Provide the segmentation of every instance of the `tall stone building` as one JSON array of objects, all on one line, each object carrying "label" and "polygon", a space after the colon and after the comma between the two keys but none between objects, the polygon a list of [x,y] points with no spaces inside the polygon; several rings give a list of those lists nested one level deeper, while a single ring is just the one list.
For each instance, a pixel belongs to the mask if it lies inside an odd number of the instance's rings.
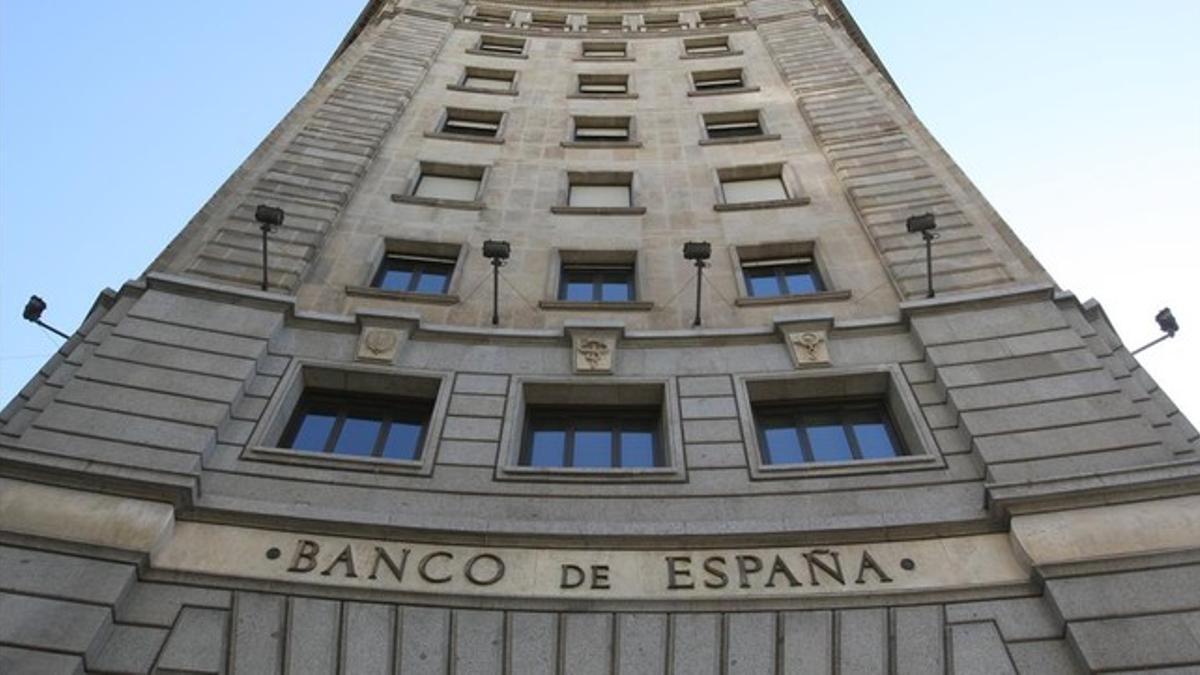
[{"label": "tall stone building", "polygon": [[[1123,346],[1100,307],[1059,288],[925,129],[839,0],[462,3],[456,0],[372,0],[310,91],[140,278],[100,295],[84,324],[0,414],[0,672],[477,673],[1055,673],[1200,667],[1200,478],[1196,431]],[[936,225],[929,298],[924,238],[909,226]],[[283,209],[283,222],[267,234],[266,291],[260,224],[279,215],[259,205]]]}]

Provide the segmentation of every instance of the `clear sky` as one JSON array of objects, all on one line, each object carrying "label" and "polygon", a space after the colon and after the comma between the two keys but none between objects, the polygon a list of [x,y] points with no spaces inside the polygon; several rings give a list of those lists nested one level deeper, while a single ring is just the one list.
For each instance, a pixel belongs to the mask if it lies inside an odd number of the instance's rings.
[{"label": "clear sky", "polygon": [[[1200,424],[1200,308],[1197,252],[1200,237],[1200,48],[1200,1],[1166,0],[1140,5],[1108,0],[846,0],[918,114],[1060,284],[1085,299],[1096,296],[1131,347],[1158,336],[1153,316],[1162,306],[1171,305],[1182,326],[1179,336],[1143,354],[1142,363],[1194,422]],[[58,340],[19,318],[29,294],[38,293],[50,303],[44,319],[69,333],[78,325],[102,288],[117,287],[140,273],[308,88],[364,4],[364,0],[272,0],[195,2],[132,0],[62,3],[0,0],[0,405],[8,401],[54,350]]]}]

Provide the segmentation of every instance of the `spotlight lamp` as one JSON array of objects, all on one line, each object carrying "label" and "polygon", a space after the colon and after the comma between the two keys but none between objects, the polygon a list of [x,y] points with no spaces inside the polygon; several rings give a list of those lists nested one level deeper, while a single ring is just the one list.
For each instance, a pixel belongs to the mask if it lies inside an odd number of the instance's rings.
[{"label": "spotlight lamp", "polygon": [[1173,337],[1179,330],[1178,322],[1169,308],[1164,308],[1156,314],[1155,319],[1160,329],[1165,334],[1138,349],[1133,351],[1131,355],[1136,355],[1163,341]]},{"label": "spotlight lamp", "polygon": [[698,328],[701,324],[702,280],[703,268],[707,266],[707,262],[711,257],[712,248],[710,242],[685,242],[683,249],[683,255],[686,260],[693,261],[697,269],[695,314],[693,326]]},{"label": "spotlight lamp", "polygon": [[508,241],[488,239],[484,242],[482,248],[484,257],[490,259],[493,270],[493,302],[492,325],[499,325],[498,302],[499,269],[511,256],[511,247]]},{"label": "spotlight lamp", "polygon": [[65,333],[42,321],[41,317],[47,308],[47,304],[43,299],[36,295],[32,295],[23,309],[22,315],[24,319],[48,330],[65,339],[69,339],[71,337]]},{"label": "spotlight lamp", "polygon": [[261,290],[268,291],[268,233],[283,224],[285,214],[282,208],[261,204],[256,207],[255,214],[255,220],[259,224],[262,235],[262,271]]},{"label": "spotlight lamp", "polygon": [[920,233],[926,245],[927,297],[932,298],[936,296],[933,286],[932,251],[932,242],[940,236],[935,231],[937,226],[935,216],[932,212],[907,218],[906,228],[909,233]]}]

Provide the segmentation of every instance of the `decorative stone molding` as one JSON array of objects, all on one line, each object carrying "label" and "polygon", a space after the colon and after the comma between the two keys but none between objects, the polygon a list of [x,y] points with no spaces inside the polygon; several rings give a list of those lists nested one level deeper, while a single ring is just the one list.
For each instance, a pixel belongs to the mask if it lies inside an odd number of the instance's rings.
[{"label": "decorative stone molding", "polygon": [[614,373],[617,349],[617,334],[610,332],[572,332],[572,354],[573,370],[580,374],[610,374]]},{"label": "decorative stone molding", "polygon": [[367,326],[361,331],[357,353],[357,360],[378,363],[393,363],[401,347],[407,336],[405,332],[399,330],[372,326]]},{"label": "decorative stone molding", "polygon": [[786,337],[795,363],[797,367],[824,365],[829,365],[830,361],[827,343],[827,332],[820,330],[801,330],[787,333]]}]

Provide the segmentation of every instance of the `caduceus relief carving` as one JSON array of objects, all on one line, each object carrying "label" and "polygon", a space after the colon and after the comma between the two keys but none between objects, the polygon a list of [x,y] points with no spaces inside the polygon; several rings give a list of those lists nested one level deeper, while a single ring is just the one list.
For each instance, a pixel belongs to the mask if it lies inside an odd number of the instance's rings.
[{"label": "caduceus relief carving", "polygon": [[610,347],[604,341],[596,339],[584,339],[579,344],[577,350],[579,354],[587,364],[589,369],[595,370],[606,369],[609,367],[611,352]]},{"label": "caduceus relief carving", "polygon": [[369,330],[366,335],[365,340],[365,345],[370,352],[375,355],[380,355],[394,350],[397,345],[398,338],[395,332],[383,330]]},{"label": "caduceus relief carving", "polygon": [[826,340],[825,336],[821,333],[810,331],[796,333],[791,336],[791,340],[796,348],[795,350],[798,360],[805,362],[821,362],[827,360],[823,353],[822,348]]}]

